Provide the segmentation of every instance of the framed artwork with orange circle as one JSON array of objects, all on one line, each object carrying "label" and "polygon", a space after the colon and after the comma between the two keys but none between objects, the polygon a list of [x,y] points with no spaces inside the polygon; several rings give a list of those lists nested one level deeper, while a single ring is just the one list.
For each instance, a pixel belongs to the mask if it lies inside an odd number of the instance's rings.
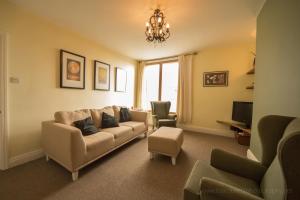
[{"label": "framed artwork with orange circle", "polygon": [[60,50],[60,87],[62,88],[81,89],[85,89],[85,57],[68,51],[62,50]]}]

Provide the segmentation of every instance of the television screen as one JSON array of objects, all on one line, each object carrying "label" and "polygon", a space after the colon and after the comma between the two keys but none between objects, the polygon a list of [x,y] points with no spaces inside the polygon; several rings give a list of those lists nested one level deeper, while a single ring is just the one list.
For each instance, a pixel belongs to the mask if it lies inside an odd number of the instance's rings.
[{"label": "television screen", "polygon": [[232,120],[239,122],[245,123],[246,127],[250,128],[252,123],[252,114],[253,104],[252,102],[248,102],[234,101],[233,104],[232,116]]}]

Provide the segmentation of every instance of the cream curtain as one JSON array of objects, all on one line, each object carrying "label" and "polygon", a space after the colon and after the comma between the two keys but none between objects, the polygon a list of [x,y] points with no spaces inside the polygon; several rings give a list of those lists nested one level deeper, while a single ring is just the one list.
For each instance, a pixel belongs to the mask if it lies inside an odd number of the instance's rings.
[{"label": "cream curtain", "polygon": [[136,79],[137,77],[136,88],[136,101],[135,105],[137,108],[141,108],[142,100],[142,89],[143,75],[145,64],[145,62],[144,61],[140,61],[138,64],[137,68],[137,72]]},{"label": "cream curtain", "polygon": [[177,105],[177,109],[178,123],[181,124],[186,124],[191,123],[192,119],[192,61],[193,55],[189,55],[183,56],[184,55],[180,56],[179,57],[179,77],[178,88]]}]

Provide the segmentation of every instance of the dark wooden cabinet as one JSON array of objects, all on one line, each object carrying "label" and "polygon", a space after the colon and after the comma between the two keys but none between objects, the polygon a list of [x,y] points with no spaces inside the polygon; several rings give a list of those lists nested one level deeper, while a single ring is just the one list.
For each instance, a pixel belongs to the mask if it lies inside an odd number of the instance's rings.
[{"label": "dark wooden cabinet", "polygon": [[217,122],[222,124],[227,125],[231,127],[231,129],[235,131],[235,137],[239,144],[249,146],[250,144],[251,133],[251,129],[246,128],[245,126],[236,122],[228,121],[217,120]]}]

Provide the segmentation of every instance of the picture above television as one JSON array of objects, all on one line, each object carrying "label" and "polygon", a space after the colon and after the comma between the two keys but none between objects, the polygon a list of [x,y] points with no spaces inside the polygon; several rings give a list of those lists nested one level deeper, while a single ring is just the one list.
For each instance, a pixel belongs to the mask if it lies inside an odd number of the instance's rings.
[{"label": "picture above television", "polygon": [[252,118],[253,102],[246,102],[238,101],[234,101],[233,103],[232,116],[232,120],[235,121],[243,123],[247,128],[251,128],[252,122]]}]

